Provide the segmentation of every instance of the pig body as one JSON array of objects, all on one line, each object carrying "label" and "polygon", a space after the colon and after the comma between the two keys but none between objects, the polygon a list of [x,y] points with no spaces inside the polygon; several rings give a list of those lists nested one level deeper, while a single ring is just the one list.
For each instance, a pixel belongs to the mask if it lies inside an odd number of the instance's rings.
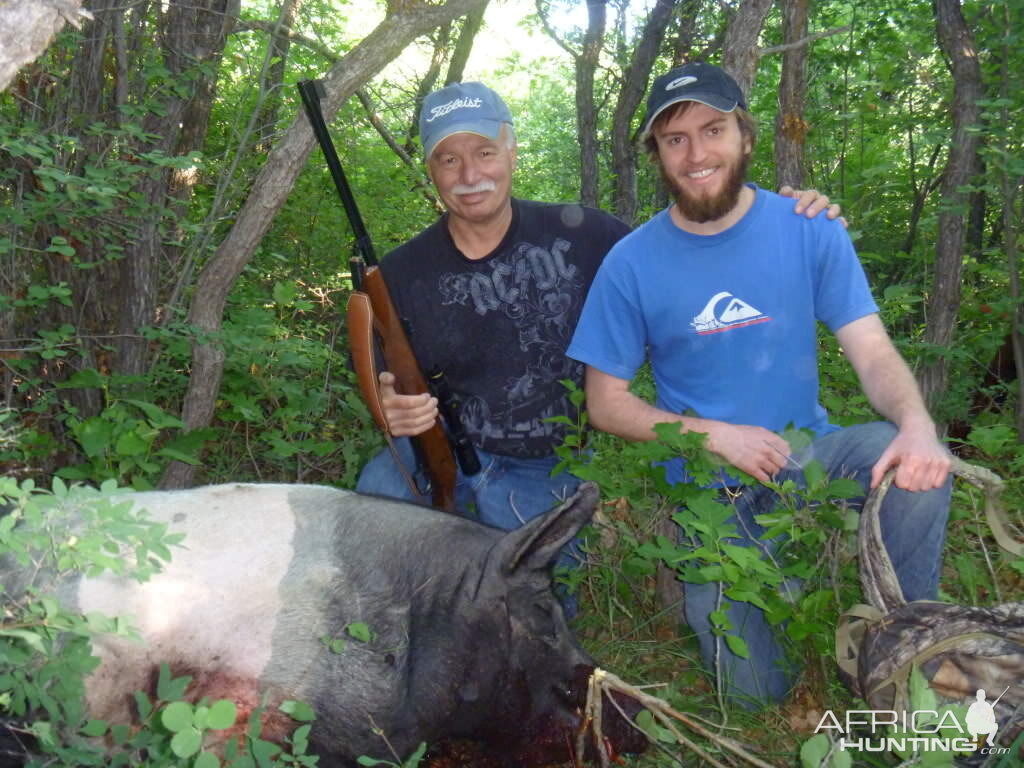
[{"label": "pig body", "polygon": [[[565,759],[592,662],[574,641],[550,586],[550,566],[560,549],[589,518],[597,499],[596,487],[586,485],[573,499],[510,533],[409,504],[319,486],[234,484],[177,491],[134,494],[136,504],[186,538],[162,573],[143,584],[110,575],[64,582],[59,596],[73,610],[131,617],[146,643],[105,636],[94,647],[102,662],[86,683],[89,713],[112,722],[130,722],[133,690],[151,691],[159,663],[168,662],[174,675],[192,674],[191,697],[232,698],[244,714],[269,695],[268,714],[284,699],[304,700],[317,712],[310,745],[324,766],[354,766],[357,756],[392,757],[377,728],[403,758],[421,743],[462,737],[484,742],[511,765],[526,766]],[[643,743],[624,722],[607,728],[618,751],[638,751]],[[282,739],[296,724],[279,713],[264,722],[266,737]],[[346,628],[361,622],[373,633],[369,643],[349,637]],[[332,649],[323,639],[340,639],[344,647]],[[608,705],[611,720],[622,718]]]}]

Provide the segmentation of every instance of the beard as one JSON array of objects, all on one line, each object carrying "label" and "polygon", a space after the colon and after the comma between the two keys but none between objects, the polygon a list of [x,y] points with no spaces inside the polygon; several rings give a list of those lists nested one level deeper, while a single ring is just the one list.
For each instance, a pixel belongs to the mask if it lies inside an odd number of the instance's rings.
[{"label": "beard", "polygon": [[692,195],[682,188],[666,170],[662,163],[658,163],[663,179],[669,189],[673,193],[678,210],[687,220],[700,223],[721,219],[737,205],[751,159],[751,152],[741,153],[739,161],[725,169],[728,175],[720,192],[715,195]]}]

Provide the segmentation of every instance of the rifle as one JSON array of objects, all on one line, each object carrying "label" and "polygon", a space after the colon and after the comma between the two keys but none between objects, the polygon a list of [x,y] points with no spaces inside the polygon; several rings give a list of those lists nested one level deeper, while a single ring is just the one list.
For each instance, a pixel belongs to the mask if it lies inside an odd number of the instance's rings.
[{"label": "rifle", "polygon": [[349,261],[354,290],[350,296],[346,310],[353,357],[360,391],[376,424],[383,430],[396,461],[413,493],[420,497],[431,494],[433,506],[453,512],[456,470],[452,447],[454,442],[464,474],[471,475],[479,471],[479,461],[457,417],[457,405],[440,374],[444,397],[438,396],[441,413],[445,415],[452,436],[452,444],[439,419],[425,432],[411,439],[418,465],[425,468],[430,481],[428,488],[422,489],[399,460],[381,404],[378,375],[382,367],[396,375],[396,391],[403,394],[418,394],[431,391],[420,369],[377,262],[373,247],[326,126],[320,104],[324,94],[322,83],[317,80],[305,80],[297,83],[305,111],[325,158],[355,236],[352,255]]}]

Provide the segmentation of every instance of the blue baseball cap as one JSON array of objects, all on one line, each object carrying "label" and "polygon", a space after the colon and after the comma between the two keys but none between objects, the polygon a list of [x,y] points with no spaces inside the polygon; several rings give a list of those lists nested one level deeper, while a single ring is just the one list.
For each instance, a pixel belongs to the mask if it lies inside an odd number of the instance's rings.
[{"label": "blue baseball cap", "polygon": [[655,79],[647,101],[647,113],[644,119],[641,138],[646,138],[654,121],[666,108],[683,101],[695,101],[725,113],[732,112],[738,106],[743,109],[747,108],[742,91],[734,79],[719,67],[702,62],[691,62],[671,70]]},{"label": "blue baseball cap", "polygon": [[424,100],[419,118],[419,131],[426,159],[430,157],[437,144],[448,136],[458,133],[470,133],[496,140],[500,134],[502,123],[513,124],[512,116],[506,104],[493,90],[477,81],[453,84],[428,94]]}]

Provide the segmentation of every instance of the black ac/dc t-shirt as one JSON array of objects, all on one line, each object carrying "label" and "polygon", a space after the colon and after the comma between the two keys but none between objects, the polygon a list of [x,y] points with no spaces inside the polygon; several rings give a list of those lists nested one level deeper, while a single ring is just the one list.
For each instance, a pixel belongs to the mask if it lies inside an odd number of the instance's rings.
[{"label": "black ac/dc t-shirt", "polygon": [[508,233],[493,253],[477,261],[466,258],[456,247],[447,228],[447,215],[381,260],[382,272],[422,370],[426,373],[441,369],[459,400],[463,425],[472,442],[485,451],[519,457],[550,456],[565,428],[543,420],[558,415],[577,417],[559,380],[569,378],[582,387],[584,365],[565,356],[589,287],[602,260],[613,244],[630,231],[626,225],[608,213],[574,204],[550,204],[512,199],[513,215]]}]

